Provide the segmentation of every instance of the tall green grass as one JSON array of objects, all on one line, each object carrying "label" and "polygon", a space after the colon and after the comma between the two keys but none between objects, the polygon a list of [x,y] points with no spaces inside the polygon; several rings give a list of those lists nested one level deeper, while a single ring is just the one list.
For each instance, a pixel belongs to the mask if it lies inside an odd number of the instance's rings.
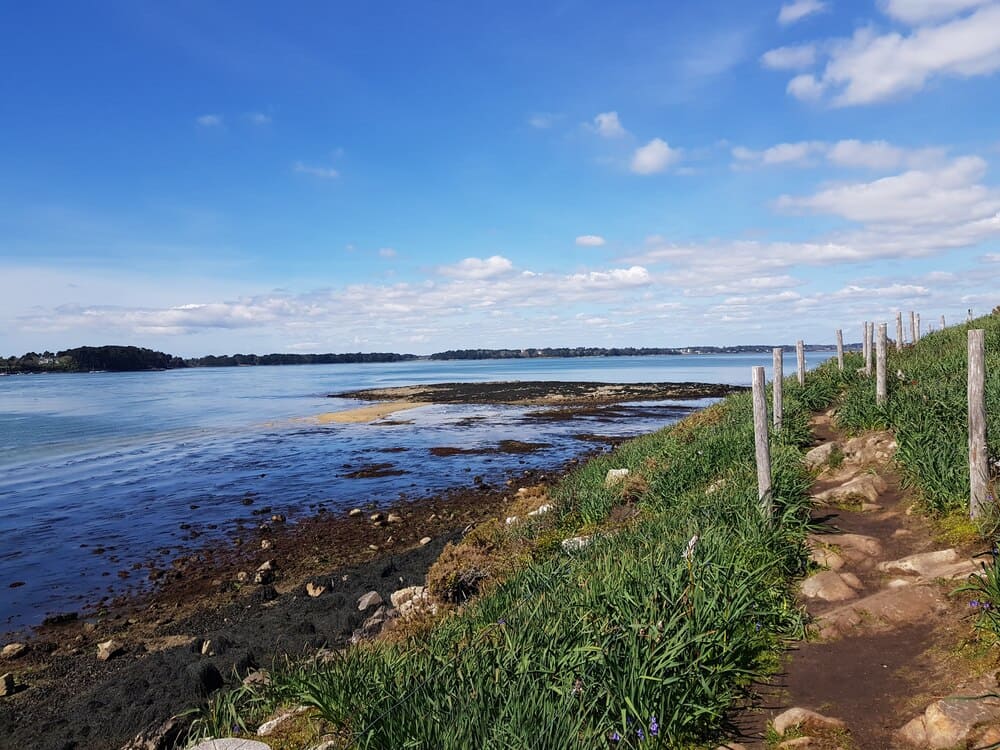
[{"label": "tall green grass", "polygon": [[888,354],[889,400],[883,407],[875,406],[874,379],[855,380],[845,393],[838,411],[837,422],[848,430],[894,429],[898,445],[896,458],[902,470],[905,486],[918,491],[931,511],[941,513],[960,511],[969,505],[969,472],[967,438],[967,331],[971,328],[984,328],[986,341],[986,385],[988,450],[993,459],[1000,457],[1000,316],[992,315],[973,322],[924,335],[917,346],[908,347],[898,354],[893,346]]},{"label": "tall green grass", "polygon": [[[313,705],[323,718],[340,728],[344,747],[449,749],[494,748],[684,747],[718,737],[728,711],[748,693],[754,680],[773,670],[783,639],[801,635],[803,623],[788,582],[804,570],[809,478],[802,469],[800,448],[808,441],[808,412],[828,405],[842,385],[839,373],[829,369],[808,380],[806,387],[786,383],[785,428],[772,439],[775,516],[761,514],[756,491],[750,394],[738,394],[678,425],[630,442],[572,472],[552,493],[557,510],[537,527],[523,527],[515,533],[574,535],[582,528],[594,533],[591,544],[575,554],[565,554],[558,545],[431,629],[397,643],[375,643],[341,652],[331,663],[301,663],[274,675],[270,688],[216,698],[231,707],[206,711],[195,734],[207,735],[232,728],[214,726],[214,715],[249,725],[279,702]],[[601,525],[613,508],[623,502],[622,489],[604,486],[607,469],[625,467],[642,480],[634,522],[613,527]]]}]

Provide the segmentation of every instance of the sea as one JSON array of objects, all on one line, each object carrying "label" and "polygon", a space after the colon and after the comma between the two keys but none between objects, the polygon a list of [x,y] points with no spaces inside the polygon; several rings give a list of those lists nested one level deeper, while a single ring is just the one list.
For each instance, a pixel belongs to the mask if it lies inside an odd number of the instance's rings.
[{"label": "sea", "polygon": [[[364,406],[365,402],[328,396],[357,389],[429,383],[528,380],[630,382],[699,382],[750,385],[751,366],[772,364],[769,354],[478,360],[187,369],[154,372],[29,375],[0,378],[0,633],[22,632],[52,613],[83,610],[103,598],[143,584],[118,576],[135,563],[171,556],[229,538],[239,522],[247,522],[252,509],[268,506],[293,522],[322,508],[337,513],[363,504],[387,505],[470,484],[475,476],[495,486],[528,469],[549,469],[595,449],[593,437],[622,438],[655,431],[713,400],[647,403],[561,421],[530,417],[539,407],[432,405],[400,412],[369,424],[320,423],[317,415]],[[431,447],[492,448],[505,439],[546,445],[532,452],[432,455]],[[389,464],[390,474],[360,479],[346,476],[374,464]],[[831,354],[807,353],[807,366],[813,367]],[[794,372],[794,355],[786,355],[785,373]]]}]

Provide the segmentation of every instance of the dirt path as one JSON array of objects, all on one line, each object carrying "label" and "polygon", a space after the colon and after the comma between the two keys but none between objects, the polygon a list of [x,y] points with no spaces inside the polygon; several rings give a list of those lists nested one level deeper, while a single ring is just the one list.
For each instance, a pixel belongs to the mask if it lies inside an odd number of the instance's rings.
[{"label": "dirt path", "polygon": [[805,458],[819,472],[812,488],[814,521],[823,525],[823,532],[811,535],[812,560],[820,570],[802,581],[800,598],[813,623],[815,635],[787,654],[783,671],[762,692],[762,707],[737,721],[742,737],[728,745],[733,748],[810,748],[854,750],[902,750],[906,748],[987,748],[1000,737],[991,726],[1000,727],[1000,701],[947,699],[951,696],[977,696],[997,691],[996,678],[986,674],[996,657],[974,652],[968,596],[951,593],[979,566],[970,556],[981,550],[952,548],[936,539],[928,522],[909,510],[913,501],[902,491],[892,463],[896,443],[888,433],[872,433],[848,440],[836,432],[826,414],[812,421],[818,445]]}]

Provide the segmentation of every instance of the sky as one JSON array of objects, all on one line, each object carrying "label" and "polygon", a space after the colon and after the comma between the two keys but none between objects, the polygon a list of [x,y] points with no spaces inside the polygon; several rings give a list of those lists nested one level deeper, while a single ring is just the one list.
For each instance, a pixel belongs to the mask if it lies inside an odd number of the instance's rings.
[{"label": "sky", "polygon": [[833,341],[835,327],[857,342],[863,320],[894,321],[896,310],[921,312],[925,327],[989,312],[1000,298],[1000,0],[601,1],[297,3],[115,0],[90,3],[39,1],[5,7],[0,40],[0,356],[101,344],[134,344],[186,356],[224,353],[394,351],[422,354],[454,348],[719,345]]}]

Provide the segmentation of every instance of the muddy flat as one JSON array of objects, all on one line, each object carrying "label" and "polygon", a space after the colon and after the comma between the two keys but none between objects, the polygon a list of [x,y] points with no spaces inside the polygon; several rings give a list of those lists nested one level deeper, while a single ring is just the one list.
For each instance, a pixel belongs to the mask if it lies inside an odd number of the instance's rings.
[{"label": "muddy flat", "polygon": [[546,381],[506,381],[496,382],[439,383],[361,390],[332,394],[331,397],[379,401],[415,403],[539,406],[584,406],[605,405],[636,401],[658,401],[724,397],[730,393],[746,390],[743,386],[691,382],[669,383],[619,383]]}]

